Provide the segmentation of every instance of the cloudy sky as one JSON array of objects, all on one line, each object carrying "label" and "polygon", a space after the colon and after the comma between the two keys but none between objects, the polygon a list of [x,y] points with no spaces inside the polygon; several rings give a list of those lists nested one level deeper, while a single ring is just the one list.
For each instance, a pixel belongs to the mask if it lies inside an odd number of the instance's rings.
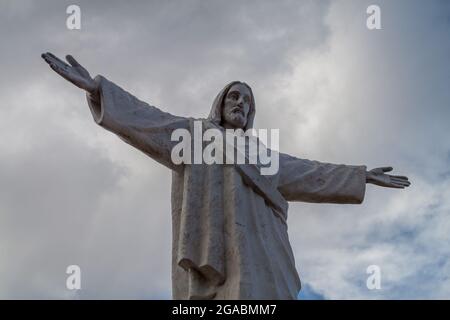
[{"label": "cloudy sky", "polygon": [[[230,80],[244,80],[252,86],[257,102],[256,128],[280,128],[280,149],[299,157],[337,163],[364,164],[370,168],[391,165],[396,173],[409,176],[413,186],[404,190],[384,189],[369,185],[363,205],[340,205],[291,203],[289,215],[289,235],[304,288],[301,298],[328,299],[389,299],[450,298],[450,3],[446,1],[194,1],[46,1],[2,0],[0,4],[0,31],[2,44],[0,56],[0,298],[84,299],[101,298],[171,299],[170,259],[171,237],[170,198],[170,172],[94,123],[82,91],[57,76],[39,56],[47,50],[61,57],[70,53],[94,75],[101,74],[143,100],[174,114],[197,117],[206,116],[217,92]],[[82,269],[82,290],[66,290],[66,267],[75,264]],[[66,29],[66,7],[75,3],[81,7],[81,30]],[[381,31],[366,28],[367,6],[377,3],[381,9]],[[368,290],[366,268],[375,264],[381,269],[381,290]]]}]

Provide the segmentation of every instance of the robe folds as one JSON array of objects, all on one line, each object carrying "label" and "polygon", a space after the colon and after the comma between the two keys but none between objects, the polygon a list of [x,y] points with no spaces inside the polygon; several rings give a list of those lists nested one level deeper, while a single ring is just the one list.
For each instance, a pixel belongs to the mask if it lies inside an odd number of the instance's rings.
[{"label": "robe folds", "polygon": [[[137,148],[172,171],[171,203],[172,207],[172,294],[174,299],[296,299],[301,286],[287,232],[287,219],[288,201],[340,203],[358,204],[364,200],[367,167],[325,163],[298,158],[279,152],[279,171],[271,176],[258,175],[258,165],[218,164],[174,164],[171,159],[172,148],[180,142],[170,140],[173,130],[181,128],[192,132],[194,120],[202,120],[204,130],[216,126],[210,118],[198,119],[175,116],[139,100],[101,75],[94,79],[99,84],[99,94],[95,96],[87,95],[88,104],[94,119],[100,126],[114,133],[127,143]],[[216,113],[222,99],[215,98],[212,113]]]}]

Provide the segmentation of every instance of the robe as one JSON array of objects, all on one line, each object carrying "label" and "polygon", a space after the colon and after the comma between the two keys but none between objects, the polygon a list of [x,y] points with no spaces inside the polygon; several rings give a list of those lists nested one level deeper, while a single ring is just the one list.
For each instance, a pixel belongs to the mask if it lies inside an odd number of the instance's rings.
[{"label": "robe", "polygon": [[[170,141],[173,130],[182,128],[193,132],[193,120],[201,120],[206,129],[216,125],[209,119],[197,119],[175,116],[139,100],[102,76],[97,76],[95,80],[99,87],[98,95],[87,95],[88,105],[97,124],[119,136],[124,141],[140,150],[172,171],[171,207],[172,211],[172,294],[174,299],[297,299],[301,285],[287,231],[287,217],[288,201],[293,201],[359,204],[364,200],[367,167],[325,163],[298,158],[279,152],[279,171],[271,176],[261,176],[256,173],[257,165],[217,164],[174,164],[171,159],[171,150],[179,141]],[[216,98],[212,111],[217,108],[221,100]]]}]

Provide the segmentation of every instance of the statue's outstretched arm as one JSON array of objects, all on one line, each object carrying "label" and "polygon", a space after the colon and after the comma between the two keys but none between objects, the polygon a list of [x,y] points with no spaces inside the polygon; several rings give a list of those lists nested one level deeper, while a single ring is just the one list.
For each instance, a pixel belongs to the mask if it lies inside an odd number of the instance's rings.
[{"label": "statue's outstretched arm", "polygon": [[173,115],[163,111],[140,100],[102,76],[98,76],[93,80],[88,71],[83,67],[70,55],[66,56],[66,60],[70,65],[50,53],[46,53],[41,56],[50,66],[53,70],[65,79],[87,92],[87,101],[94,119],[97,124],[119,136],[124,141],[171,169],[177,170],[182,167],[173,163],[171,157],[171,152],[177,141],[172,141],[171,136],[174,129],[189,129],[190,119]]},{"label": "statue's outstretched arm", "polygon": [[410,185],[408,178],[403,176],[385,174],[393,169],[390,167],[384,167],[367,170],[366,166],[362,165],[358,166],[327,163],[304,159],[297,158],[280,152],[280,172],[278,182],[278,189],[287,201],[293,201],[315,202],[330,203],[362,203],[365,194],[366,184],[370,183],[385,187],[396,188],[404,188]]}]

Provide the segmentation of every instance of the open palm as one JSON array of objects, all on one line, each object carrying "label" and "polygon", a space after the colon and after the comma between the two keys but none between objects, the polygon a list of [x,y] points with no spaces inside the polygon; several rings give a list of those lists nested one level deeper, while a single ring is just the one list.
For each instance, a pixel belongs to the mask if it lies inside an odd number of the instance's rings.
[{"label": "open palm", "polygon": [[404,188],[409,186],[410,183],[407,176],[390,175],[385,173],[393,170],[393,167],[381,167],[377,168],[371,170],[367,172],[367,182],[384,187],[397,188]]},{"label": "open palm", "polygon": [[90,75],[88,71],[75,60],[71,55],[67,55],[66,59],[70,64],[70,65],[58,58],[50,52],[48,52],[41,55],[41,56],[50,66],[55,72],[78,87],[87,91],[88,92],[93,93],[97,91],[97,86],[95,82]]}]

